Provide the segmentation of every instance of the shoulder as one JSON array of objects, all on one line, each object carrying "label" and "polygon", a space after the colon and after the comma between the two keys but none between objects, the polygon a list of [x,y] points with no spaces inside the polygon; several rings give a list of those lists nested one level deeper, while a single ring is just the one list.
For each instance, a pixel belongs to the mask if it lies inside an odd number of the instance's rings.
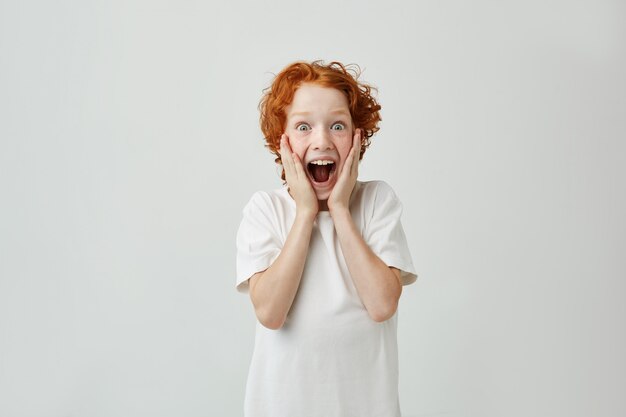
[{"label": "shoulder", "polygon": [[262,190],[254,192],[245,206],[243,210],[244,215],[248,215],[257,216],[262,215],[283,218],[288,213],[295,209],[295,204],[285,187],[272,190]]},{"label": "shoulder", "polygon": [[392,187],[387,182],[380,180],[373,180],[371,181],[367,181],[359,182],[358,193],[361,200],[366,204],[370,204],[374,206],[389,200],[397,201],[398,199],[396,194]]},{"label": "shoulder", "polygon": [[351,210],[355,219],[362,225],[367,228],[372,221],[377,218],[384,218],[391,213],[395,213],[398,210],[402,210],[401,205],[393,189],[387,182],[380,180],[374,180],[370,181],[358,181],[351,199]]},{"label": "shoulder", "polygon": [[359,188],[367,192],[376,192],[380,190],[387,192],[389,191],[393,192],[393,188],[385,181],[381,180],[372,180],[368,181],[358,181]]}]

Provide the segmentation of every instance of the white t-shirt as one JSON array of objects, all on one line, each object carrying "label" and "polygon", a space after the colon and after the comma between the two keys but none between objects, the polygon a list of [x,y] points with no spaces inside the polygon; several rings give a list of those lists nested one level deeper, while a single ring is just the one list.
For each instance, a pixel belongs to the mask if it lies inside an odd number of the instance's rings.
[{"label": "white t-shirt", "polygon": [[[281,329],[271,330],[257,322],[255,344],[248,376],[244,408],[244,417],[399,417],[397,330],[397,312],[389,320],[379,323],[371,319],[358,295],[344,259],[331,216],[328,211],[320,211],[315,220],[307,257],[299,288],[285,322]],[[256,192],[243,210],[243,218],[237,234],[237,291],[249,293],[248,279],[257,272],[267,269],[278,256],[295,218],[296,206],[286,187],[268,192]],[[391,187],[383,181],[357,182],[350,201],[350,210],[356,226],[373,252],[388,265],[400,269],[403,286],[415,282],[417,278],[401,223],[402,206]]]}]

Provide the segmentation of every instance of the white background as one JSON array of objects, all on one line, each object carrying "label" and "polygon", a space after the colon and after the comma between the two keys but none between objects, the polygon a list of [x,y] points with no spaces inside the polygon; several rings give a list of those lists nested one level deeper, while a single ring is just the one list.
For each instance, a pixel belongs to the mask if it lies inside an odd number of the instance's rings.
[{"label": "white background", "polygon": [[255,190],[281,186],[271,154],[263,146],[256,104],[275,73],[295,60],[321,59],[360,64],[363,80],[378,87],[383,121],[360,167],[360,179],[383,179],[393,186],[404,205],[403,221],[419,279],[404,289],[399,310],[400,398],[404,417],[626,416],[626,302],[626,143],[626,5],[620,1],[439,1],[435,2],[277,1],[220,4],[208,1],[0,1],[0,416],[80,417],[241,416],[247,371],[253,346],[255,318],[249,298],[235,291],[235,236],[243,207]]}]

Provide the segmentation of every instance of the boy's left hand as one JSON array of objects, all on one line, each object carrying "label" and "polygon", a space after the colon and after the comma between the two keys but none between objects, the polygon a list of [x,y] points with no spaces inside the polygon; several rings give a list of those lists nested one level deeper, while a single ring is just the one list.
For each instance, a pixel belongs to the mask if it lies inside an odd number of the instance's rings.
[{"label": "boy's left hand", "polygon": [[339,178],[332,191],[328,199],[328,208],[331,213],[335,210],[348,209],[350,197],[356,183],[358,175],[358,167],[361,148],[361,129],[356,129],[353,138],[352,147],[339,174]]}]

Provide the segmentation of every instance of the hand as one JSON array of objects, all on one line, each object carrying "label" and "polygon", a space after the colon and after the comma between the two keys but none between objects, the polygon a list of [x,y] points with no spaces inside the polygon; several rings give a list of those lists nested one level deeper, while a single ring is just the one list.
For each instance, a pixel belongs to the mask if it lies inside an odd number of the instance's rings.
[{"label": "hand", "polygon": [[328,207],[331,214],[335,210],[349,209],[349,203],[350,197],[356,183],[358,175],[358,166],[361,147],[361,129],[356,129],[353,138],[353,143],[350,151],[339,174],[339,178],[332,191],[328,199]]},{"label": "hand", "polygon": [[317,197],[298,155],[293,152],[289,144],[287,135],[283,134],[281,137],[280,147],[282,164],[285,170],[285,178],[289,188],[289,192],[296,202],[296,209],[298,213],[315,217],[319,210],[319,205]]}]

